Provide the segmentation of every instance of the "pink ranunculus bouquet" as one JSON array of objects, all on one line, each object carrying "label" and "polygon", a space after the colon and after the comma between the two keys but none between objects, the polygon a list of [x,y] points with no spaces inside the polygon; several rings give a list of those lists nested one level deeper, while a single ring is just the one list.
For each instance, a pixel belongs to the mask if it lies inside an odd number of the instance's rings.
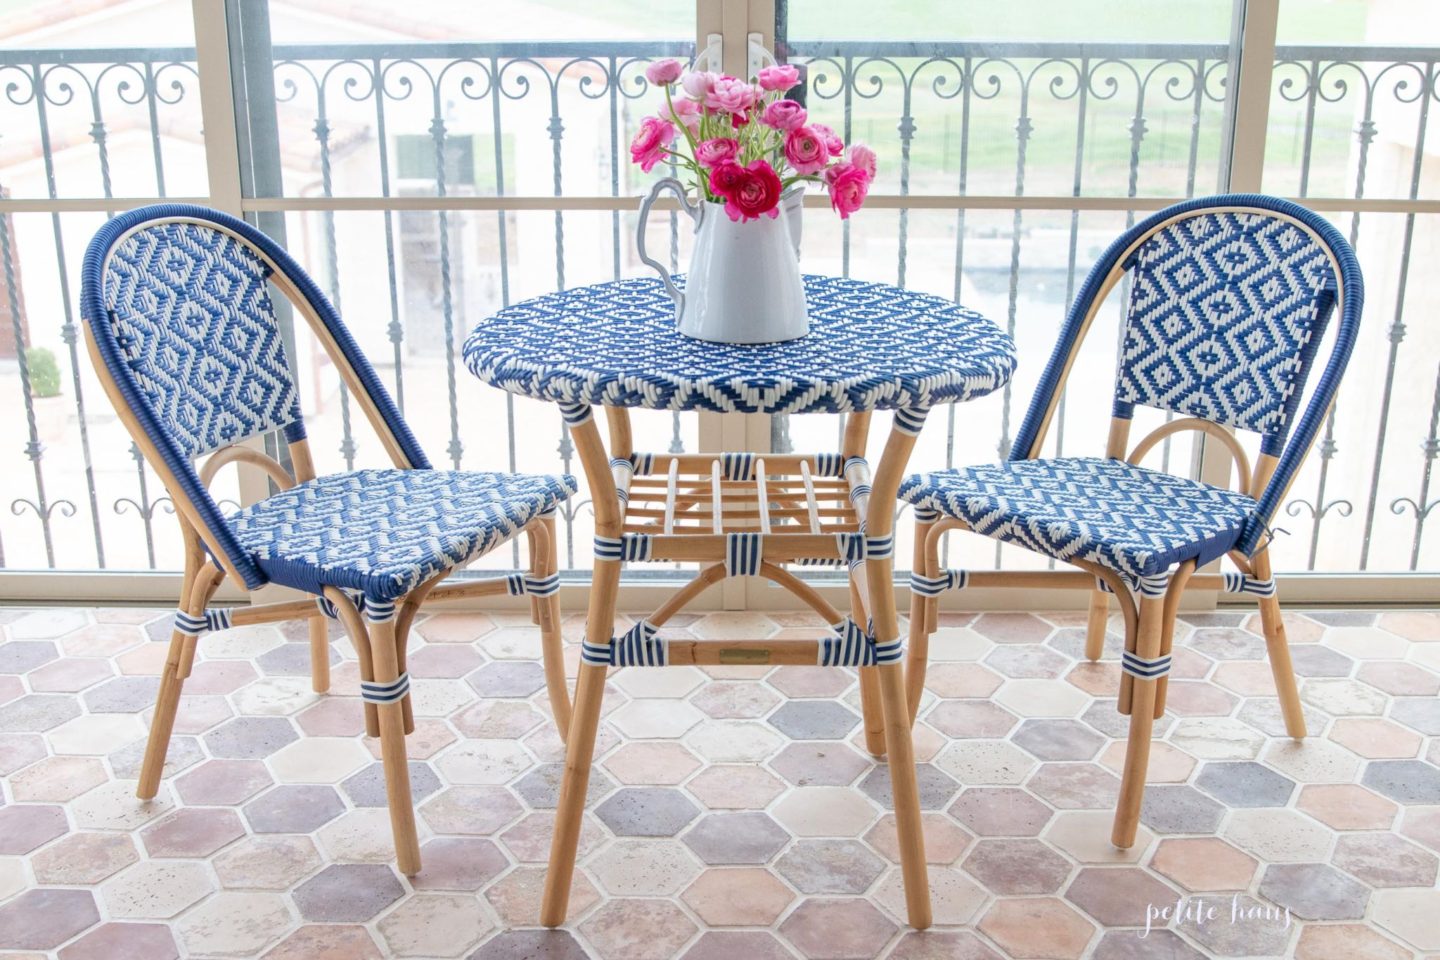
[{"label": "pink ranunculus bouquet", "polygon": [[791,65],[767,66],[749,81],[702,71],[686,72],[677,60],[658,60],[645,71],[649,81],[664,90],[666,104],[657,116],[645,117],[631,144],[631,159],[647,172],[660,162],[671,162],[688,172],[697,198],[723,205],[732,221],[776,217],[782,192],[801,181],[823,184],[830,193],[832,207],[844,220],[861,207],[876,174],[875,151],[858,143],[848,148],[830,127],[811,121],[804,107],[784,95],[800,81],[799,71]]}]

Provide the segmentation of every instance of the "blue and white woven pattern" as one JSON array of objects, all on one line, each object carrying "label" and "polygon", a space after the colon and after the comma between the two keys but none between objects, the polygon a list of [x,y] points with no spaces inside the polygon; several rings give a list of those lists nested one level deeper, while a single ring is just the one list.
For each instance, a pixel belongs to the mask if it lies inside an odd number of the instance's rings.
[{"label": "blue and white woven pattern", "polygon": [[1327,251],[1295,223],[1258,213],[1214,212],[1182,219],[1153,233],[1134,254],[1131,292],[1116,388],[1116,415],[1128,417],[1136,403],[1193,416],[1282,440],[1332,305],[1337,282]]},{"label": "blue and white woven pattern", "polygon": [[810,335],[787,343],[748,345],[717,344],[684,337],[675,329],[673,304],[657,279],[624,280],[545,295],[507,308],[476,326],[463,348],[468,367],[479,379],[510,392],[565,404],[590,404],[720,412],[794,413],[913,408],[905,423],[914,426],[929,406],[982,396],[1006,384],[1015,366],[1014,342],[990,320],[942,298],[855,279],[805,277],[811,320]]},{"label": "blue and white woven pattern", "polygon": [[1063,560],[1084,559],[1115,570],[1128,578],[1152,577],[1189,558],[1203,564],[1232,548],[1256,502],[1242,494],[1115,460],[1085,458],[1045,460],[1022,460],[912,476],[901,483],[900,499],[928,507],[967,523],[974,531]]},{"label": "blue and white woven pattern", "polygon": [[332,475],[309,481],[238,511],[229,519],[236,537],[272,581],[318,594],[326,585],[363,592],[366,598],[365,616],[381,618],[382,607],[442,570],[459,566],[514,535],[535,517],[576,492],[572,477],[426,470],[379,470]]},{"label": "blue and white woven pattern", "polygon": [[197,224],[169,222],[138,229],[112,250],[103,291],[109,321],[124,360],[133,372],[142,394],[185,455],[192,458],[245,438],[298,424],[301,416],[267,282],[269,269],[247,246],[225,233]]}]

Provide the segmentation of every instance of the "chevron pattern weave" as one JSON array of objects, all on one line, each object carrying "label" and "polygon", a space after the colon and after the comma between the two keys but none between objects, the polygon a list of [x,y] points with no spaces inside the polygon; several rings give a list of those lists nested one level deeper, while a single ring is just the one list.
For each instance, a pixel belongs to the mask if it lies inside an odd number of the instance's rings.
[{"label": "chevron pattern weave", "polygon": [[1326,249],[1288,220],[1257,214],[1217,212],[1182,219],[1156,232],[1137,251],[1116,391],[1117,415],[1126,416],[1135,403],[1259,432],[1277,445],[1283,440],[1326,320],[1337,281]]},{"label": "chevron pattern weave", "polygon": [[1245,495],[1115,460],[1088,458],[1065,458],[1045,460],[1024,460],[911,476],[900,486],[901,499],[963,521],[975,531],[1062,560],[1083,559],[1109,567],[1130,578],[1154,576],[1187,559],[1196,558],[1202,563],[1221,555],[1234,544],[1256,503]]},{"label": "chevron pattern weave", "polygon": [[104,283],[105,306],[122,356],[134,373],[145,398],[185,455],[193,458],[242,439],[295,424],[301,417],[267,283],[269,268],[245,245],[223,232],[196,223],[156,223],[136,231],[113,249]]},{"label": "chevron pattern weave", "polygon": [[[798,413],[910,408],[896,415],[906,428],[917,432],[929,406],[979,397],[1004,385],[1015,368],[1014,342],[990,320],[947,299],[887,285],[840,278],[808,276],[804,280],[812,330],[808,336],[784,343],[745,345],[714,344],[681,336],[675,328],[673,303],[656,278],[623,280],[559,292],[512,305],[478,324],[463,348],[468,367],[480,380],[510,392],[560,403],[568,423],[589,415],[586,404],[720,412]],[[743,462],[725,468],[743,474]]]},{"label": "chevron pattern weave", "polygon": [[437,573],[465,563],[514,535],[530,520],[576,492],[573,477],[428,470],[371,469],[327,476],[301,484],[239,511],[229,518],[237,538],[271,580],[316,594],[328,585],[365,593],[367,617]]}]

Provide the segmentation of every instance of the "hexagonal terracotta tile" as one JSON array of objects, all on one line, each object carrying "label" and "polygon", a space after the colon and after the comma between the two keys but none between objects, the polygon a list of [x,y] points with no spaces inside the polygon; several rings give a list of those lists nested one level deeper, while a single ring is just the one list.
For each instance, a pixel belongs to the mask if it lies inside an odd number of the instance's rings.
[{"label": "hexagonal terracotta tile", "polygon": [[788,916],[780,926],[780,933],[805,956],[814,960],[863,960],[877,956],[879,951],[895,933],[897,927],[866,900],[841,900],[807,899]]},{"label": "hexagonal terracotta tile", "polygon": [[706,871],[683,892],[682,898],[706,924],[713,926],[770,926],[794,899],[794,894],[767,869],[741,867]]}]

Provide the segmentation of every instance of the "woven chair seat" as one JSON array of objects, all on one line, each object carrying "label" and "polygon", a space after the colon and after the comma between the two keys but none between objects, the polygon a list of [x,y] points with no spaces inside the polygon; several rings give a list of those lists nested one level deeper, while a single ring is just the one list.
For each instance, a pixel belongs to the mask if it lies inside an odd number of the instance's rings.
[{"label": "woven chair seat", "polygon": [[442,571],[460,566],[513,536],[535,517],[552,510],[576,491],[575,479],[567,475],[537,475],[436,470],[367,469],[325,476],[296,486],[236,512],[228,518],[239,542],[269,579],[277,583],[318,594],[327,586],[361,591],[370,601],[393,601]]},{"label": "woven chair seat", "polygon": [[962,521],[978,533],[1018,545],[1062,561],[1082,559],[1110,568],[1129,578],[1157,575],[1192,557],[1202,565],[1234,547],[1257,504],[1246,495],[1112,459],[1062,458],[1014,461],[910,476],[900,487],[900,497],[922,513],[927,508]]}]

